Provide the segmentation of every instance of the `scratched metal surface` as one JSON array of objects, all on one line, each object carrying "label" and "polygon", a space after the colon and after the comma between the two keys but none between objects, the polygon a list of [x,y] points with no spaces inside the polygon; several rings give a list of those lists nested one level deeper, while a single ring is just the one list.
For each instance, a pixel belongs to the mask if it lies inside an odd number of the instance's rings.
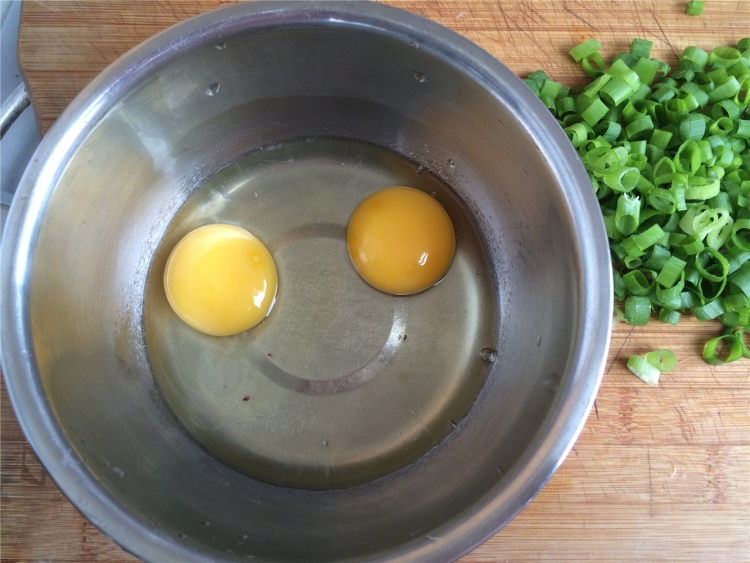
[{"label": "scratched metal surface", "polygon": [[[642,328],[616,324],[605,375],[595,407],[572,453],[538,497],[507,527],[462,561],[750,561],[750,363],[746,361],[714,368],[699,359],[703,343],[722,330],[715,324],[683,319],[676,328],[655,321]],[[603,40],[605,59],[626,48],[634,36],[653,40],[654,55],[671,63],[689,43],[705,48],[732,43],[750,34],[750,1],[710,0],[699,18],[684,15],[685,1],[627,0],[499,1],[395,0],[387,2],[434,19],[475,41],[520,74],[544,67],[556,80],[579,85],[584,78],[565,53],[574,43],[593,37]],[[21,65],[29,81],[42,126],[45,131],[78,91],[107,64],[136,43],[178,20],[228,2],[219,0],[143,1],[25,1],[20,41]],[[1,410],[2,521],[0,525],[3,560],[128,560],[132,558],[102,535],[70,505],[39,464],[21,432],[3,386]],[[679,359],[677,370],[663,376],[658,387],[647,387],[624,368],[628,356],[658,347],[671,348]]]}]

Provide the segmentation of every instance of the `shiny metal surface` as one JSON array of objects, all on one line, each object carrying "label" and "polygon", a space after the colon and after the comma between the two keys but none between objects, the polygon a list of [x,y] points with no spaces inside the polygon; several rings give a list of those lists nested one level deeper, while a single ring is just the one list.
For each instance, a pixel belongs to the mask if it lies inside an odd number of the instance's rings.
[{"label": "shiny metal surface", "polygon": [[[369,3],[269,3],[239,4],[189,20],[157,36],[124,56],[87,87],[49,132],[28,168],[12,206],[2,243],[2,361],[9,392],[24,431],[53,478],[85,515],[122,546],[146,560],[265,559],[343,560],[360,559],[446,560],[460,556],[510,521],[546,482],[573,445],[594,399],[608,347],[612,302],[608,251],[596,201],[583,168],[553,118],[510,71],[470,42],[435,24],[399,10]],[[205,179],[250,150],[292,139],[322,136],[363,140],[420,164],[452,188],[481,234],[490,270],[486,277],[495,288],[493,342],[476,353],[493,361],[472,407],[454,431],[418,460],[384,477],[345,489],[313,490],[272,485],[235,471],[210,454],[178,423],[155,383],[143,311],[149,270],[171,222]]]},{"label": "shiny metal surface", "polygon": [[7,100],[0,109],[0,139],[4,136],[7,130],[30,104],[30,98],[26,90],[24,82],[22,82],[15,88]]},{"label": "shiny metal surface", "polygon": [[[481,238],[468,212],[449,187],[422,166],[382,148],[349,139],[317,137],[297,140],[255,150],[230,163],[200,185],[175,215],[154,254],[146,284],[143,310],[146,346],[156,384],[180,422],[202,446],[233,467],[271,483],[315,489],[351,486],[383,476],[420,457],[458,426],[475,399],[492,365],[480,357],[481,348],[495,345],[497,312],[496,292]],[[232,338],[207,337],[189,328],[174,315],[165,299],[162,281],[165,259],[181,235],[211,221],[235,223],[249,229],[268,245],[280,273],[279,293],[271,315],[258,326]],[[349,216],[361,200],[380,188],[405,184],[432,194],[450,212],[456,233],[457,249],[449,274],[438,285],[418,295],[398,297],[378,292],[359,278],[347,254],[345,235]]]},{"label": "shiny metal surface", "polygon": [[[40,140],[34,108],[29,106],[30,99],[26,91],[17,60],[17,46],[21,7],[21,2],[0,2],[0,139],[0,205],[0,225],[5,225],[6,215],[22,174]],[[11,120],[15,126],[10,127]]]}]

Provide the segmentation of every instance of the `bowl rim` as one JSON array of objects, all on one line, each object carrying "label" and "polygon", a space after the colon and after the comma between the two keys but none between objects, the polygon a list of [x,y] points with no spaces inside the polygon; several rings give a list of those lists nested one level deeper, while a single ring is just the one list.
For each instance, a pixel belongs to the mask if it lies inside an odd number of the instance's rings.
[{"label": "bowl rim", "polygon": [[580,274],[578,348],[566,367],[565,393],[558,394],[532,443],[510,473],[467,512],[456,516],[434,536],[423,537],[376,554],[378,558],[408,557],[413,560],[444,560],[457,558],[472,550],[506,525],[535,497],[566,457],[582,429],[593,404],[602,377],[609,346],[612,321],[613,293],[609,251],[604,227],[593,190],[586,189],[590,181],[577,154],[550,112],[512,71],[479,46],[442,25],[398,8],[372,2],[347,2],[263,1],[235,4],[208,11],[175,24],[128,51],[98,75],[71,103],[45,136],[24,173],[8,215],[2,239],[2,261],[8,268],[0,283],[3,373],[10,399],[24,433],[48,473],[72,503],[109,538],[128,551],[147,560],[198,560],[217,557],[215,552],[181,542],[130,513],[100,485],[78,457],[57,422],[45,395],[36,363],[28,305],[33,255],[43,213],[68,159],[97,122],[129,88],[161,66],[182,55],[185,50],[224,39],[236,32],[291,25],[320,26],[357,26],[426,48],[458,65],[490,91],[507,93],[502,99],[527,118],[521,125],[547,158],[569,208],[578,212],[575,229]]}]

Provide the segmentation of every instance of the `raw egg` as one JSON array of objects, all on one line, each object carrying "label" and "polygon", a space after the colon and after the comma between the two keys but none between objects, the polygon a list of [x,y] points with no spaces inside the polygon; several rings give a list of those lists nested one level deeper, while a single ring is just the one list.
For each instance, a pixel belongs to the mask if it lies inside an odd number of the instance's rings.
[{"label": "raw egg", "polygon": [[368,284],[384,292],[399,295],[413,294],[431,287],[444,277],[452,261],[455,249],[455,233],[450,217],[438,201],[424,192],[410,187],[395,186],[383,189],[369,196],[358,205],[350,218],[347,231],[347,247],[352,262],[357,272]]},{"label": "raw egg", "polygon": [[203,333],[214,336],[232,335],[248,329],[256,325],[268,315],[274,303],[277,289],[277,270],[272,255],[261,241],[245,229],[230,224],[208,224],[192,231],[180,240],[169,255],[164,272],[164,285],[168,301],[174,311],[186,324]]}]

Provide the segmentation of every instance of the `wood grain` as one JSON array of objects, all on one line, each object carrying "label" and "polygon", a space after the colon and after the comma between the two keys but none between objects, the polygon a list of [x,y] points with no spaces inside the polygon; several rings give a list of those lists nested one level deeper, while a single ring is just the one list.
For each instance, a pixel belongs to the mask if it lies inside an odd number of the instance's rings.
[{"label": "wood grain", "polygon": [[[511,524],[461,561],[750,561],[750,361],[718,367],[708,366],[699,358],[704,341],[720,332],[720,326],[683,318],[677,327],[654,322],[645,327],[615,326],[606,371],[596,405],[573,451],[540,494]],[[557,80],[578,85],[585,79],[565,53],[576,42],[593,37],[603,40],[605,59],[626,48],[635,36],[654,41],[653,55],[672,63],[685,46],[692,44],[708,49],[750,35],[750,1],[709,0],[700,18],[684,15],[685,1],[627,0],[501,0],[495,1],[393,0],[388,3],[436,20],[473,40],[521,75],[543,67]],[[42,130],[47,130],[80,89],[104,67],[134,45],[175,22],[228,2],[222,0],[112,1],[25,0],[19,44],[20,63],[32,91]],[[1,439],[2,514],[0,544],[2,560],[129,561],[134,559],[102,535],[67,501],[39,463],[20,430],[3,385],[0,407]],[[666,346],[676,352],[680,364],[655,387],[644,385],[624,367],[628,355]]]}]

